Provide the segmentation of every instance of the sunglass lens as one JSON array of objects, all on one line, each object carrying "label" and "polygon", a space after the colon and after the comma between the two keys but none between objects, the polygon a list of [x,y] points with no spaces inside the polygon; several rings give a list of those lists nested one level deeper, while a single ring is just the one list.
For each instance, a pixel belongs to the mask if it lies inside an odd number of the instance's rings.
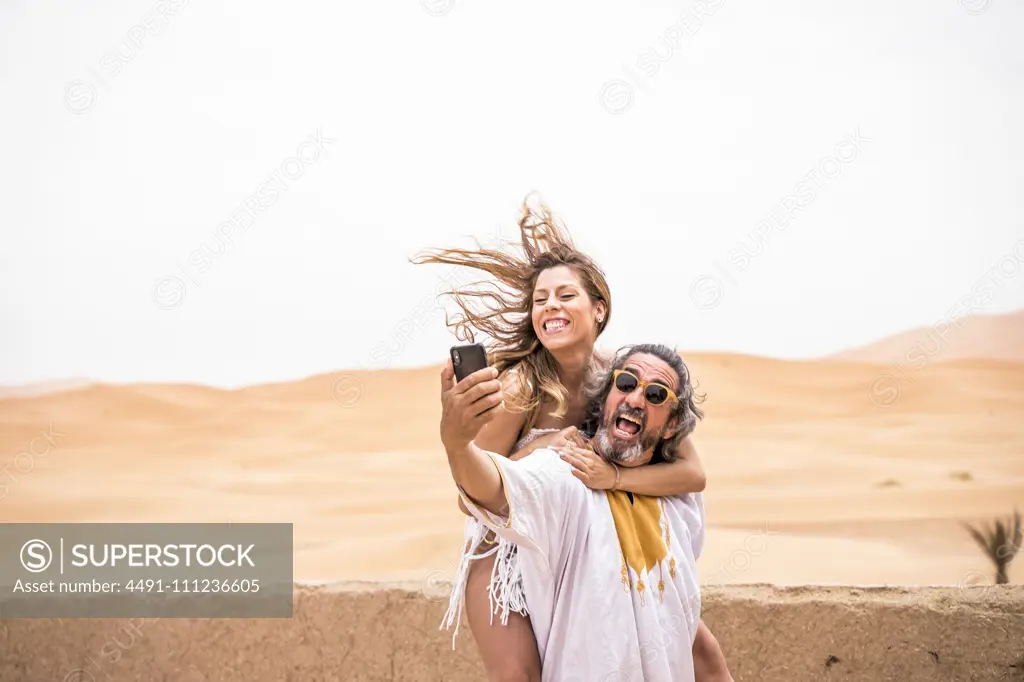
[{"label": "sunglass lens", "polygon": [[630,393],[635,390],[638,384],[636,378],[629,374],[625,373],[620,373],[615,380],[615,385],[618,390],[624,393]]},{"label": "sunglass lens", "polygon": [[665,402],[668,397],[668,392],[664,387],[656,385],[650,385],[646,388],[645,395],[646,400],[653,405],[659,405]]}]

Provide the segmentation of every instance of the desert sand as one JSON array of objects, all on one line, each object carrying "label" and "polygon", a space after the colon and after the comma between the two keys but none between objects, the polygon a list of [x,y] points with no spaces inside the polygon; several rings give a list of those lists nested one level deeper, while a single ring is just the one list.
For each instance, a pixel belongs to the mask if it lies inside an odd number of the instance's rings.
[{"label": "desert sand", "polygon": [[997,359],[1024,362],[1024,311],[990,315],[957,316],[955,306],[950,314],[928,327],[916,328],[861,348],[851,349],[835,355],[836,358],[889,364],[894,363],[916,368],[933,359],[947,360],[970,358]]},{"label": "desert sand", "polygon": [[[295,580],[373,580],[440,581],[452,576],[457,562],[463,522],[438,436],[438,367],[376,372],[335,372],[293,382],[229,390],[187,385],[70,385],[47,391],[10,392],[0,400],[0,521],[258,521],[295,523]],[[973,585],[991,580],[992,568],[960,524],[1006,517],[1024,502],[1024,363],[1001,359],[932,357],[923,367],[833,359],[789,361],[723,354],[686,355],[706,400],[695,440],[708,471],[707,507],[709,531],[700,567],[704,583],[895,585]],[[1009,571],[1012,583],[1024,581],[1021,561]]]}]

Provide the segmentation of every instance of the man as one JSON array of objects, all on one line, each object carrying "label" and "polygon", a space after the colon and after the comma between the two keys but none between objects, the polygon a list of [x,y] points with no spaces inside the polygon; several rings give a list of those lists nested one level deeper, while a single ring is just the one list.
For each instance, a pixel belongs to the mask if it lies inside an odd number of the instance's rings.
[{"label": "man", "polygon": [[[552,449],[538,450],[517,462],[481,450],[471,441],[501,403],[500,385],[487,369],[455,384],[450,364],[443,373],[441,435],[454,479],[467,507],[480,521],[519,546],[523,585],[540,651],[543,680],[599,682],[694,682],[692,647],[700,618],[700,592],[695,562],[704,542],[702,495],[661,498],[590,489],[573,475],[571,466]],[[661,443],[692,432],[698,416],[686,367],[677,353],[662,345],[640,345],[621,352],[592,395],[591,422],[595,452],[617,466],[643,466],[662,453]]]}]

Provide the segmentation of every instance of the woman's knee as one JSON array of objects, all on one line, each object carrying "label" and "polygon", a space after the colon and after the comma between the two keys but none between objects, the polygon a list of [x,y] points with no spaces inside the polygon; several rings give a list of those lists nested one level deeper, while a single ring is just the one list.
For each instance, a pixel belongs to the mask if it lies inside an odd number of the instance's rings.
[{"label": "woman's knee", "polygon": [[701,622],[694,640],[692,649],[696,682],[732,682],[724,654],[718,641],[706,626]]}]

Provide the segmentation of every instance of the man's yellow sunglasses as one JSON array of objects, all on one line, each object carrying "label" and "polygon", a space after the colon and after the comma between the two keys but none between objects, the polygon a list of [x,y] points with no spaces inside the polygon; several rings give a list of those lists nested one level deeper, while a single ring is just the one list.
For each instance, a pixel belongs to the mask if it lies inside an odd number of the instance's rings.
[{"label": "man's yellow sunglasses", "polygon": [[663,404],[669,399],[678,404],[678,398],[672,390],[660,382],[643,382],[634,374],[628,370],[619,369],[613,371],[613,380],[615,388],[625,394],[630,394],[640,385],[643,389],[643,394],[646,401],[653,406],[658,406]]}]

